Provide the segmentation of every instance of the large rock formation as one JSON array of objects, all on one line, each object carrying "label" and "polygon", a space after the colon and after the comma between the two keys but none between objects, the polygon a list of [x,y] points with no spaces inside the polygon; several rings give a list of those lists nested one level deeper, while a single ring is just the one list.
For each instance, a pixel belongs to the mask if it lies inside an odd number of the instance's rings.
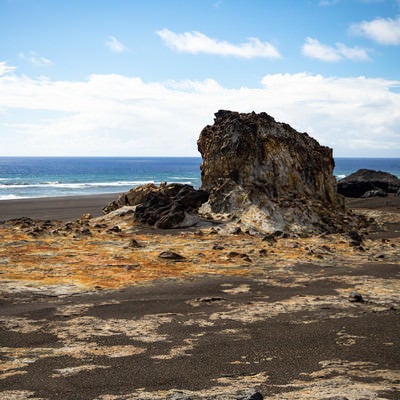
[{"label": "large rock formation", "polygon": [[361,169],[342,179],[338,182],[337,189],[339,193],[347,197],[367,197],[387,195],[389,193],[397,193],[400,189],[400,179],[389,173],[381,171],[377,171],[366,169]]},{"label": "large rock formation", "polygon": [[263,232],[272,232],[278,230],[293,232],[335,231],[343,229],[343,210],[340,199],[336,191],[336,181],[333,175],[334,162],[331,149],[320,145],[305,133],[300,133],[286,124],[277,122],[266,113],[241,113],[221,110],[216,113],[214,124],[203,129],[198,140],[198,148],[203,158],[201,167],[202,181],[202,189],[209,192],[209,201],[201,207],[202,212],[213,217],[237,217],[245,227]]}]

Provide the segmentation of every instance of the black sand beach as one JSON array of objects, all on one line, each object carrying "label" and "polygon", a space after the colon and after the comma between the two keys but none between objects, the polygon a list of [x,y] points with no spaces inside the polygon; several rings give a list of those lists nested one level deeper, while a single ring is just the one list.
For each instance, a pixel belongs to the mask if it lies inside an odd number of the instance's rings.
[{"label": "black sand beach", "polygon": [[[34,398],[71,400],[108,399],[212,399],[237,400],[242,392],[253,394],[258,389],[266,399],[347,399],[351,400],[372,399],[378,391],[381,399],[398,400],[400,395],[399,378],[399,341],[400,320],[398,308],[380,307],[373,302],[353,303],[336,291],[350,289],[353,284],[336,281],[337,274],[345,274],[349,282],[356,276],[364,276],[379,269],[387,279],[398,277],[398,269],[392,265],[369,264],[346,270],[331,267],[304,287],[275,285],[252,278],[222,277],[196,279],[187,281],[155,282],[151,285],[96,295],[85,295],[56,299],[38,296],[27,303],[28,297],[12,295],[2,301],[0,341],[9,354],[22,352],[32,361],[14,367],[27,371],[24,375],[15,374],[2,379],[3,399],[28,399],[34,392]],[[294,269],[301,274],[311,272],[315,267],[311,265],[300,265]],[[11,317],[18,318],[13,324]]]},{"label": "black sand beach", "polygon": [[63,221],[67,221],[79,218],[85,213],[89,213],[94,216],[100,216],[102,213],[101,209],[110,202],[118,198],[118,193],[112,194],[89,195],[81,196],[56,197],[42,198],[36,198],[9,200],[0,201],[0,220],[4,220],[23,217],[28,217],[34,219],[53,219]]},{"label": "black sand beach", "polygon": [[[0,201],[0,221],[14,218],[27,217],[34,219],[52,219],[62,221],[68,221],[80,218],[84,214],[89,213],[94,217],[102,215],[102,208],[110,202],[118,198],[118,193],[109,194],[57,197],[4,200]],[[386,197],[378,197],[366,199],[347,199],[347,206],[350,208],[356,208],[377,209],[398,212],[400,211],[400,200],[398,196],[390,196]]]},{"label": "black sand beach", "polygon": [[[119,231],[96,230],[88,221],[90,235],[61,231],[53,235],[48,232],[32,232],[30,226],[1,224],[0,275],[0,398],[7,400],[238,400],[258,400],[257,390],[267,400],[398,400],[400,396],[400,300],[399,295],[400,197],[362,201],[358,212],[372,212],[378,222],[364,238],[361,246],[354,246],[347,235],[338,235],[266,241],[244,234],[218,235],[207,229],[202,232],[184,231],[177,235],[154,231],[145,237],[131,223]],[[80,217],[84,213],[101,214],[101,208],[116,195],[90,197],[24,200],[0,203],[1,218],[26,216],[66,220]],[[135,283],[134,276],[158,268],[170,272],[163,278]],[[158,255],[167,248],[182,253],[187,257],[182,261],[161,261]],[[128,247],[131,238],[136,238],[140,247]],[[119,277],[119,288],[106,287]]]}]

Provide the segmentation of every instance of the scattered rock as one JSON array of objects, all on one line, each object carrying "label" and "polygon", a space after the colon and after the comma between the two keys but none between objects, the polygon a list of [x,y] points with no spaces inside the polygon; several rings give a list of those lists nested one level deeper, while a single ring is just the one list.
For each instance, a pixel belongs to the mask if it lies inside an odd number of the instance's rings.
[{"label": "scattered rock", "polygon": [[143,247],[136,239],[132,238],[129,243],[128,246],[130,248],[139,248]]},{"label": "scattered rock", "polygon": [[134,265],[129,265],[124,267],[126,271],[128,271],[137,270],[141,268],[141,265],[139,264],[132,264]]},{"label": "scattered rock", "polygon": [[118,226],[114,226],[110,228],[107,231],[107,232],[112,233],[119,233],[121,232],[121,228]]},{"label": "scattered rock", "polygon": [[254,391],[256,392],[251,392],[245,393],[236,398],[236,400],[262,400],[264,399],[262,395],[259,391]]},{"label": "scattered rock", "polygon": [[86,228],[82,228],[77,231],[77,233],[78,233],[83,236],[88,236],[92,235],[92,234],[89,228],[85,227]]},{"label": "scattered rock", "polygon": [[203,128],[198,141],[198,148],[203,158],[201,167],[202,189],[209,193],[209,200],[199,209],[202,214],[215,219],[228,218],[238,218],[245,231],[251,229],[263,233],[270,233],[278,230],[292,233],[324,231],[337,231],[337,226],[341,227],[343,218],[343,202],[336,190],[336,181],[333,175],[334,162],[331,149],[320,145],[305,133],[300,133],[286,124],[277,122],[266,113],[242,113],[220,110],[215,115],[214,125]]},{"label": "scattered rock", "polygon": [[191,300],[187,300],[185,303],[190,305],[193,307],[198,307],[204,304],[208,305],[212,305],[212,304],[221,302],[226,301],[226,299],[222,297],[199,297],[201,298],[196,298]]},{"label": "scattered rock", "polygon": [[341,396],[335,396],[333,397],[325,398],[319,400],[349,400],[348,398]]},{"label": "scattered rock", "polygon": [[189,397],[185,395],[182,393],[175,393],[174,395],[168,396],[166,400],[192,400],[191,397]]},{"label": "scattered rock", "polygon": [[349,296],[349,300],[350,302],[359,303],[363,303],[364,301],[364,300],[361,294],[357,292],[351,292]]},{"label": "scattered rock", "polygon": [[360,197],[371,197],[374,193],[378,196],[384,195],[388,193],[395,193],[400,190],[400,179],[389,173],[381,171],[377,171],[366,169],[360,169],[354,173],[340,180],[337,185],[338,194],[339,193],[347,197],[359,198]]},{"label": "scattered rock", "polygon": [[349,233],[348,233],[351,240],[350,244],[353,246],[358,247],[362,245],[363,240],[362,236],[358,232],[354,230],[350,230]]},{"label": "scattered rock", "polygon": [[93,216],[89,213],[85,213],[85,215],[84,213],[78,221],[81,221],[82,222],[90,220],[92,217]]},{"label": "scattered rock", "polygon": [[265,234],[262,240],[262,241],[266,241],[270,243],[271,244],[276,242],[276,238],[275,238],[274,234],[267,234],[266,236]]},{"label": "scattered rock", "polygon": [[379,253],[375,255],[375,258],[378,259],[383,259],[387,257],[388,256],[384,253]]},{"label": "scattered rock", "polygon": [[163,251],[157,256],[160,258],[164,259],[177,261],[181,261],[185,260],[185,257],[177,253],[170,251]]},{"label": "scattered rock", "polygon": [[240,227],[236,227],[232,232],[232,234],[238,235],[242,233],[242,231]]},{"label": "scattered rock", "polygon": [[93,227],[94,229],[101,230],[106,228],[107,226],[108,225],[103,223],[99,224],[101,223],[96,223]]},{"label": "scattered rock", "polygon": [[51,220],[34,220],[25,216],[20,218],[12,219],[2,222],[7,226],[11,226],[14,228],[22,231],[34,238],[41,236],[54,235],[59,235],[63,224],[59,221]]},{"label": "scattered rock", "polygon": [[251,258],[246,254],[244,253],[239,253],[235,251],[230,251],[227,256],[230,258],[237,258],[237,257],[241,258],[245,261],[248,262],[252,262]]},{"label": "scattered rock", "polygon": [[211,303],[218,302],[226,300],[225,299],[221,297],[207,297],[203,298],[195,299],[201,303]]}]

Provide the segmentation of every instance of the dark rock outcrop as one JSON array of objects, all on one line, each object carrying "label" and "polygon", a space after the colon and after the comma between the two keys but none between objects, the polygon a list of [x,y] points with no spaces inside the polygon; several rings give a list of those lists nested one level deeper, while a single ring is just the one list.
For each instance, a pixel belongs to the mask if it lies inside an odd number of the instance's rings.
[{"label": "dark rock outcrop", "polygon": [[339,193],[347,197],[359,198],[360,197],[370,197],[386,195],[389,193],[397,193],[400,189],[400,179],[389,173],[381,171],[377,171],[366,169],[360,169],[354,173],[340,180],[337,185],[338,194]]},{"label": "dark rock outcrop", "polygon": [[300,133],[286,124],[277,122],[266,113],[241,113],[229,111],[218,111],[215,115],[214,125],[203,128],[198,141],[198,148],[203,158],[203,162],[201,166],[202,188],[210,194],[209,201],[201,207],[201,211],[214,217],[224,215],[229,218],[237,217],[244,226],[263,232],[273,232],[277,230],[292,232],[336,231],[342,229],[343,211],[341,197],[337,195],[335,179],[333,175],[334,162],[331,149],[323,146],[305,133]]},{"label": "dark rock outcrop", "polygon": [[157,227],[163,229],[168,229],[193,226],[198,222],[197,210],[208,198],[207,192],[194,189],[193,186],[176,183],[170,184],[162,184],[159,186],[152,184],[143,185],[132,189],[127,193],[122,194],[117,201],[111,203],[102,210],[107,213],[124,206],[136,206],[134,213],[135,220],[141,223]]},{"label": "dark rock outcrop", "polygon": [[[126,206],[135,206],[142,203],[147,197],[151,192],[158,191],[159,187],[152,183],[141,185],[130,190],[126,193],[122,193],[117,200],[113,201],[103,208],[103,213],[107,214],[120,208]],[[161,188],[166,185],[160,185]]]},{"label": "dark rock outcrop", "polygon": [[200,190],[196,190],[190,185],[172,184],[170,185],[161,186],[156,190],[150,191],[147,196],[143,199],[142,203],[137,206],[135,212],[135,220],[162,229],[168,229],[180,227],[186,227],[194,225],[198,220],[196,212],[200,205],[208,199],[208,194]]}]

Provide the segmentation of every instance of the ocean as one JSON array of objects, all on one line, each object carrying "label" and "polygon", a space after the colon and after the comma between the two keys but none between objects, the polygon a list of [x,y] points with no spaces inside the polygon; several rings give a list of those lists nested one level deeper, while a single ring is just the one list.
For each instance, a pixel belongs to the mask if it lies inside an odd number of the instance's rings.
[{"label": "ocean", "polygon": [[[201,157],[195,157],[33,157],[0,157],[0,200],[11,199],[87,195],[125,192],[133,187],[146,183],[175,182],[189,184],[197,188],[201,185],[200,171]],[[394,174],[400,178],[400,158],[335,158],[336,166],[334,172],[338,179],[342,178],[361,168],[380,170]]]}]

